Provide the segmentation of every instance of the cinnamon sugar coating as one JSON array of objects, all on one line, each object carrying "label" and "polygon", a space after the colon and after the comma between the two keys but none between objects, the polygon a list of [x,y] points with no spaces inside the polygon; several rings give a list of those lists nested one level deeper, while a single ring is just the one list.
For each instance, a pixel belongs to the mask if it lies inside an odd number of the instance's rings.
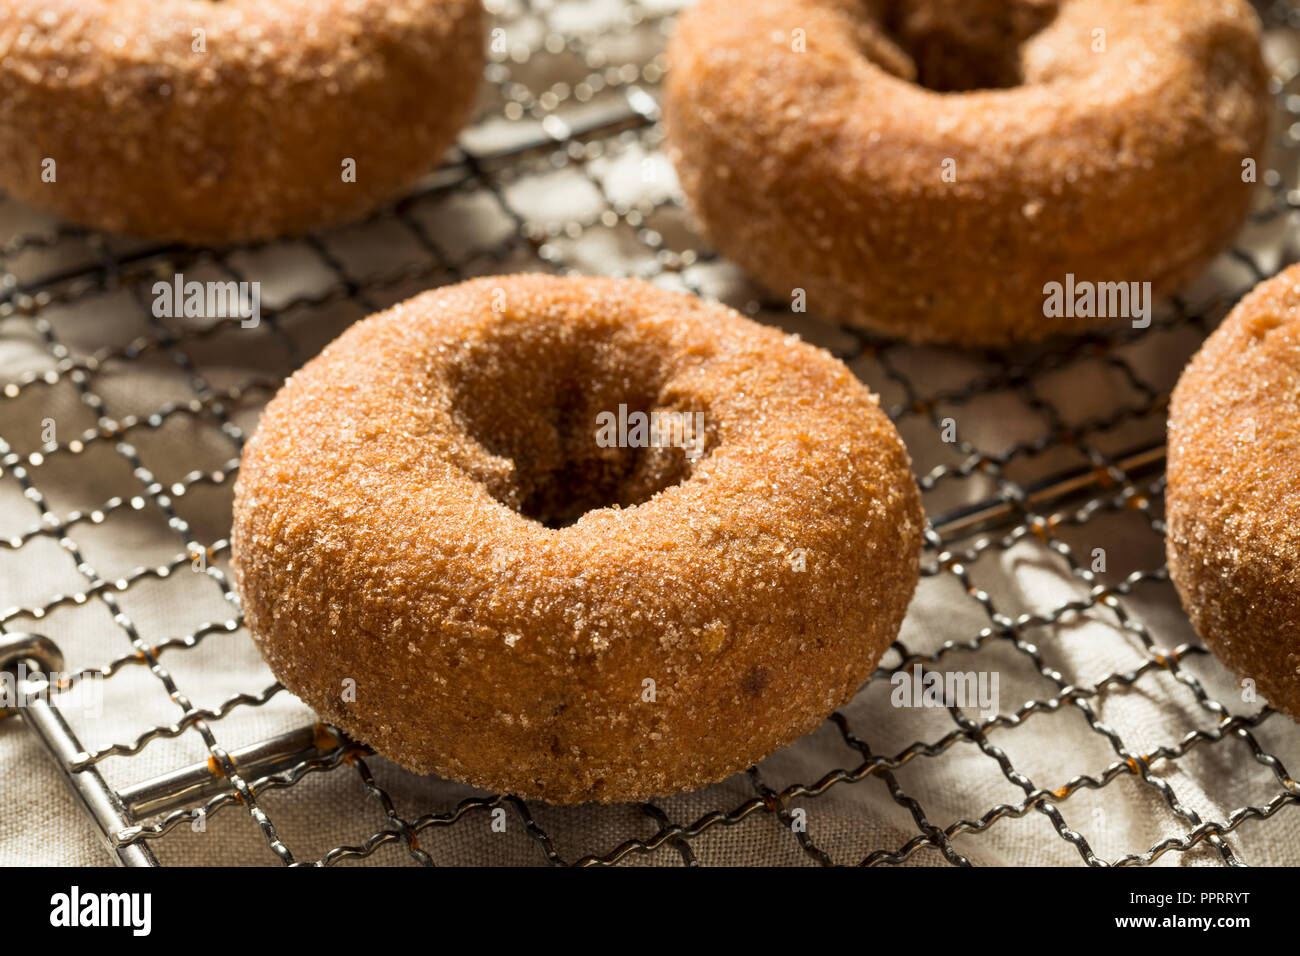
[{"label": "cinnamon sugar coating", "polygon": [[919,342],[991,345],[1033,340],[1099,323],[1097,318],[1045,317],[1044,286],[1072,275],[1087,282],[1149,282],[1156,299],[1186,283],[1230,242],[1248,209],[1252,185],[1242,180],[1244,159],[1263,167],[1269,104],[1258,17],[1244,0],[749,0],[706,0],[682,16],[669,50],[664,117],[682,187],[713,244],[783,300],[803,288],[811,310],[887,335]]},{"label": "cinnamon sugar coating", "polygon": [[[411,769],[560,804],[633,800],[685,790],[725,778],[801,736],[853,696],[894,638],[916,584],[923,519],[907,453],[875,397],[831,355],[720,306],[637,281],[528,275],[484,278],[428,292],[355,325],[285,382],[246,446],[237,483],[232,541],[235,572],[249,629],[277,677],[322,716]],[[596,423],[622,404],[628,411],[701,413],[707,438],[695,462],[679,447],[602,447]],[[355,701],[343,694],[348,677],[356,681]]]},{"label": "cinnamon sugar coating", "polygon": [[[25,201],[97,229],[198,243],[264,239],[349,220],[398,194],[438,163],[466,118],[482,76],[482,15],[479,0],[168,0],[10,0],[0,7],[0,188]],[[344,160],[356,160],[355,182],[344,182]],[[55,160],[55,182],[42,181],[46,159]]]},{"label": "cinnamon sugar coating", "polygon": [[1173,394],[1169,424],[1167,553],[1171,576],[1195,628],[1213,652],[1242,677],[1254,679],[1260,697],[1300,721],[1300,266],[1294,266],[1256,288],[1209,338],[1185,370]]}]

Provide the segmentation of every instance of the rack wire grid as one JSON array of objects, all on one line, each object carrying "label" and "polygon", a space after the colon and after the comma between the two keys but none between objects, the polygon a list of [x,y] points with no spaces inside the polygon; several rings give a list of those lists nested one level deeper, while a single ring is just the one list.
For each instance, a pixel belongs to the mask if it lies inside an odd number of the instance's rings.
[{"label": "rack wire grid", "polygon": [[[378,863],[1072,863],[1101,864],[1300,862],[1296,823],[1300,730],[1248,693],[1205,650],[1180,612],[1163,560],[1163,428],[1169,392],[1185,360],[1244,291],[1295,258],[1300,201],[1300,13],[1286,3],[1263,4],[1277,109],[1273,153],[1262,162],[1257,206],[1240,240],[1198,284],[1162,307],[1149,328],[1113,330],[1008,353],[913,348],[821,322],[766,299],[693,231],[663,151],[656,98],[676,2],[496,0],[481,109],[450,158],[412,193],[358,225],[296,240],[221,250],[132,242],[59,223],[8,200],[0,208],[0,608],[0,663],[69,672],[0,727],[0,741],[22,735],[27,754],[47,752],[117,862]],[[633,806],[556,808],[408,774],[316,719],[270,677],[243,629],[227,563],[231,490],[243,441],[281,379],[357,318],[427,287],[473,275],[523,270],[628,274],[724,301],[833,350],[878,393],[911,449],[929,518],[919,595],[898,639],[858,697],[813,734],[738,777],[699,792]],[[262,323],[156,318],[147,304],[149,283],[175,274],[262,282]],[[926,711],[888,706],[892,676],[968,668],[1000,674],[1002,699],[1022,702],[989,715],[958,707]],[[70,695],[93,681],[101,712],[66,705]],[[37,806],[50,795],[25,788],[21,799]]]}]

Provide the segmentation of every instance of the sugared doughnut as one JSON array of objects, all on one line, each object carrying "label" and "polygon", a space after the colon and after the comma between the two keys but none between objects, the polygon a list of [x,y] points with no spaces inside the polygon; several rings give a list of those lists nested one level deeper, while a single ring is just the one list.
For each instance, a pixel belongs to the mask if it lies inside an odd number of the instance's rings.
[{"label": "sugared doughnut", "polygon": [[11,0],[0,9],[0,189],[91,228],[199,243],[262,239],[347,220],[396,195],[437,164],[468,114],[480,80],[483,59],[480,0],[117,0]]},{"label": "sugared doughnut", "polygon": [[1167,511],[1167,554],[1171,577],[1197,632],[1221,659],[1244,678],[1253,679],[1259,696],[1300,721],[1300,266],[1294,266],[1253,290],[1210,337],[1183,373],[1173,394],[1169,424]]},{"label": "sugared doughnut", "polygon": [[1248,209],[1255,169],[1262,168],[1269,102],[1258,19],[1244,0],[750,0],[706,0],[682,16],[669,51],[664,117],[683,189],[713,244],[783,300],[804,289],[809,311],[910,341],[997,345],[1096,325],[1123,303],[1066,308],[1051,303],[1050,283],[1149,283],[1155,299],[1190,280],[1230,241]]},{"label": "sugared doughnut", "polygon": [[[717,305],[637,281],[533,276],[485,278],[426,293],[355,325],[289,379],[267,408],[243,455],[234,506],[233,560],[248,627],[277,677],[320,715],[410,769],[557,803],[630,801],[724,779],[800,736],[853,696],[895,636],[917,580],[922,517],[907,453],[876,398],[829,354]],[[643,415],[659,413],[661,440],[649,445]]]}]

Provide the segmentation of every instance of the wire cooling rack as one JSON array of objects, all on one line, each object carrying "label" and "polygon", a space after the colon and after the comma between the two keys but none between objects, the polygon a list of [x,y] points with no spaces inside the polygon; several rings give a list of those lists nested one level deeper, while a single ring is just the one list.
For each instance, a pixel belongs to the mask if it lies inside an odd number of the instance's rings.
[{"label": "wire cooling rack", "polygon": [[[1300,119],[1300,16],[1286,4],[1264,5],[1278,107],[1273,156],[1262,157],[1258,206],[1240,241],[1201,282],[1164,307],[1151,325],[1008,353],[944,351],[893,344],[796,314],[765,298],[694,233],[663,152],[657,98],[675,2],[497,1],[479,117],[441,168],[401,201],[356,226],[286,242],[210,251],[130,242],[57,223],[10,201],[0,207],[0,609],[0,664],[67,672],[49,699],[35,698],[0,726],[6,777],[23,772],[13,761],[51,759],[119,863],[654,863],[1300,863],[1299,729],[1250,695],[1206,653],[1181,614],[1163,563],[1163,426],[1169,392],[1183,363],[1243,291],[1296,257]],[[729,782],[638,806],[555,808],[405,773],[314,718],[270,677],[243,630],[227,564],[230,494],[243,441],[282,378],[358,317],[424,288],[474,275],[522,269],[627,274],[720,299],[832,349],[875,389],[910,446],[930,519],[921,586],[901,635],[859,697],[807,738]],[[262,282],[262,321],[155,318],[147,289],[172,274]],[[926,711],[888,705],[892,677],[919,669],[999,674],[1002,704],[994,716],[957,706]],[[77,689],[95,688],[99,705],[69,705]],[[52,796],[27,789],[25,800],[38,807]]]}]

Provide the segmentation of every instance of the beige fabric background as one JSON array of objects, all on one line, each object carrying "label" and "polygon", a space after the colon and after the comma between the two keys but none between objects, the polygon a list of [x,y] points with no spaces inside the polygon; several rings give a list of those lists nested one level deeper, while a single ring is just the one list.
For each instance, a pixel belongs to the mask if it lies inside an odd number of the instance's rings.
[{"label": "beige fabric background", "polygon": [[[6,201],[0,208],[4,282],[55,291],[53,302],[21,297],[0,312],[0,385],[19,384],[16,397],[0,397],[0,538],[25,537],[21,547],[0,547],[0,621],[8,631],[36,630],[57,640],[73,668],[102,666],[133,651],[127,634],[102,591],[149,645],[200,635],[161,654],[162,667],[194,707],[215,708],[235,693],[259,693],[273,682],[244,631],[225,629],[238,610],[224,592],[234,435],[249,433],[273,383],[367,311],[456,276],[529,268],[643,275],[666,285],[722,298],[848,357],[859,352],[853,337],[813,319],[761,311],[759,293],[730,265],[712,259],[673,198],[677,188],[654,127],[609,125],[654,95],[671,5],[558,0],[525,8],[504,0],[493,5],[508,45],[488,69],[480,120],[462,139],[496,189],[455,158],[401,213],[304,241],[157,264],[156,274],[204,278],[238,273],[263,283],[263,307],[281,315],[255,330],[189,320],[152,320],[144,306],[155,266],[100,281],[92,268],[105,254],[132,255],[143,244],[67,233],[37,212]],[[894,346],[853,358],[853,367],[896,413],[934,517],[997,493],[995,477],[969,468],[973,456],[1010,454],[1001,477],[1021,485],[1162,440],[1163,412],[1134,383],[1164,395],[1204,333],[1166,315],[1151,334],[1101,353],[1068,347],[1003,357]],[[1159,670],[1088,699],[1096,717],[1122,741],[1122,755],[1069,702],[992,730],[988,738],[1036,788],[1072,791],[1053,805],[1104,861],[1142,852],[1194,828],[1187,816],[1223,823],[1236,807],[1265,805],[1281,790],[1274,772],[1238,738],[1200,744],[1150,770],[1175,795],[1184,816],[1122,762],[1216,725],[1189,685]],[[1196,641],[1167,583],[1141,578],[1113,609],[1061,610],[1089,593],[1063,553],[1090,567],[1094,547],[1106,549],[1105,584],[1162,567],[1158,475],[1138,483],[1153,498],[1149,511],[1113,506],[1118,490],[1045,542],[1030,534],[957,542],[973,589],[984,589],[996,614],[1026,618],[1017,632],[1064,681],[1084,686],[1147,661],[1139,628],[1165,649]],[[854,863],[881,849],[926,866],[944,862],[934,845],[907,849],[920,833],[907,799],[940,829],[1026,800],[992,757],[964,739],[899,766],[891,784],[879,775],[788,802],[806,813],[809,839],[837,863]],[[946,569],[924,578],[897,645],[881,666],[948,647],[929,668],[998,672],[1002,714],[1059,695],[1022,647],[988,633],[990,614]],[[17,719],[0,722],[0,863],[102,865],[110,860],[35,741]],[[346,767],[258,797],[297,860],[313,861],[338,845],[358,844],[387,825],[381,805]],[[105,682],[102,714],[66,711],[88,751],[126,742],[182,716],[155,673],[127,663]],[[916,743],[938,744],[957,727],[946,711],[890,707],[888,678],[877,676],[842,714],[874,754],[901,755]],[[953,849],[979,864],[1079,865],[1083,859],[1039,810],[952,838]],[[609,853],[628,838],[650,839],[659,825],[637,807],[563,808],[529,807],[565,860]],[[277,862],[246,810],[232,805],[213,815],[202,833],[183,825],[152,844],[164,863],[271,864]],[[420,844],[438,863],[538,864],[543,858],[513,814],[500,834],[481,811],[421,833]],[[689,844],[702,863],[812,864],[778,817],[758,811],[734,827],[713,826]],[[760,765],[761,782],[776,791],[863,763],[831,723]],[[283,691],[259,707],[237,707],[209,726],[227,750],[311,723],[313,715]],[[1250,864],[1300,864],[1300,811],[1292,804],[1267,820],[1247,820],[1227,841]],[[99,764],[110,783],[125,786],[208,757],[194,730]],[[444,781],[414,777],[376,757],[367,762],[405,820],[451,808],[472,790]],[[744,774],[715,787],[657,802],[674,824],[741,807],[757,793]],[[1228,255],[1186,298],[1215,316],[1255,279]],[[1266,271],[1297,258],[1296,229],[1273,217],[1242,237]],[[1190,655],[1184,669],[1235,714],[1256,711],[1213,658]],[[1300,729],[1276,714],[1251,731],[1259,745],[1293,771],[1300,763]],[[1024,450],[1055,423],[1117,421],[1087,430],[1083,449]],[[218,547],[209,572],[196,575],[183,559],[187,539]],[[1206,845],[1161,856],[1160,865],[1216,863],[1220,855]],[[85,439],[101,412],[127,428],[117,439]],[[1271,50],[1280,70],[1295,68],[1295,44],[1275,34]],[[625,862],[679,865],[683,859],[671,844]],[[366,290],[364,305],[346,302],[334,264]],[[411,863],[405,848],[392,842],[365,862]],[[943,443],[937,421],[951,416],[963,445]],[[45,420],[56,422],[56,450],[40,455]],[[1295,150],[1274,157],[1294,186]],[[1101,789],[1071,785],[1079,777],[1114,778]],[[553,144],[591,126],[577,150]],[[47,511],[64,533],[37,533]],[[1007,368],[1027,369],[1028,386],[1009,381]],[[47,282],[69,270],[82,276],[69,284]],[[41,493],[24,496],[21,476]]]}]

